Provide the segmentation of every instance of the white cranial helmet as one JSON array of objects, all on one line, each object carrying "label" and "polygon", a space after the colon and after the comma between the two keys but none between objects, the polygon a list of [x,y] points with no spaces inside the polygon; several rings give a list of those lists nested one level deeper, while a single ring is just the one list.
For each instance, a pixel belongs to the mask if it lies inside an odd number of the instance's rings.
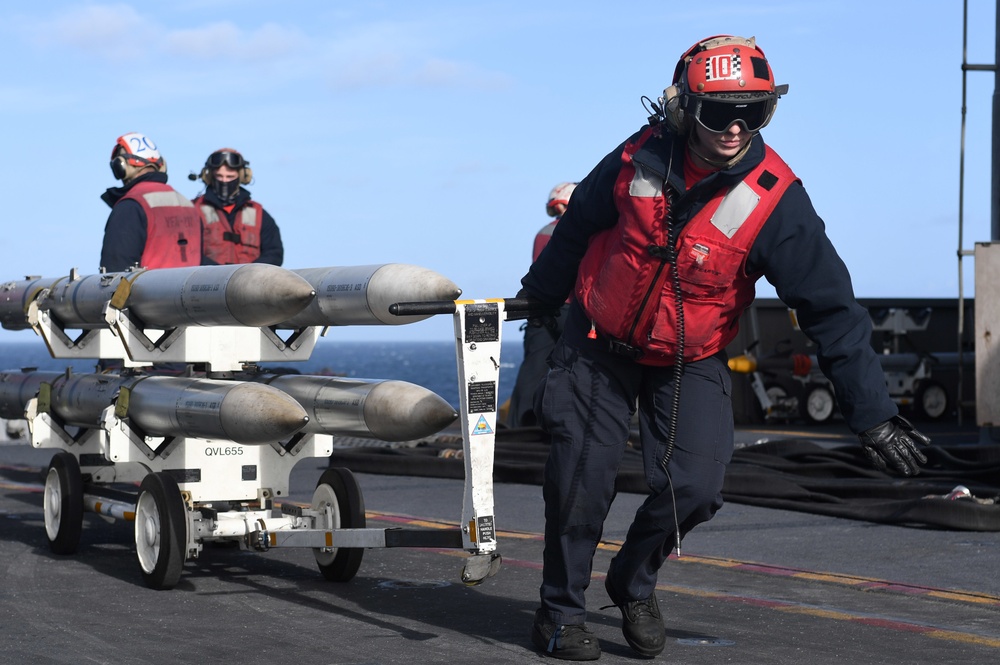
[{"label": "white cranial helmet", "polygon": [[569,182],[565,182],[557,185],[553,188],[549,194],[546,206],[546,211],[549,216],[554,217],[560,214],[555,208],[556,204],[568,205],[571,196],[576,187],[577,183]]}]

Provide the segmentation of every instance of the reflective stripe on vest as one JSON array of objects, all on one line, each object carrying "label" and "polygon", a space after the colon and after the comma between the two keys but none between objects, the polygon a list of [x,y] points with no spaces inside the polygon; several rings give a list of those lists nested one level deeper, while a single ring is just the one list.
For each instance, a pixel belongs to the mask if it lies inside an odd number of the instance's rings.
[{"label": "reflective stripe on vest", "polygon": [[558,218],[539,230],[534,240],[533,246],[532,261],[536,260],[541,252],[550,240],[555,227],[559,220]]},{"label": "reflective stripe on vest", "polygon": [[[248,206],[241,210],[239,223],[247,227],[256,227],[258,217],[256,208],[252,206]],[[221,220],[217,210],[214,206],[206,205],[200,205],[206,224],[217,223]]]},{"label": "reflective stripe on vest", "polygon": [[753,212],[760,200],[760,196],[744,183],[740,182],[726,194],[717,210],[711,219],[711,223],[723,233],[726,237],[731,239]]}]

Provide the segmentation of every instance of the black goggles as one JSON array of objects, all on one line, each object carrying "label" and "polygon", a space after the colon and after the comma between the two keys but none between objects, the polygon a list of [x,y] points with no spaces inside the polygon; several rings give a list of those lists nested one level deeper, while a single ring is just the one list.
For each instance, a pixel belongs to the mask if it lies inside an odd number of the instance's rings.
[{"label": "black goggles", "polygon": [[220,151],[211,154],[208,158],[206,165],[210,168],[215,169],[224,165],[234,169],[239,169],[244,167],[246,163],[241,154],[235,152]]},{"label": "black goggles", "polygon": [[734,123],[740,123],[748,132],[756,132],[763,128],[768,122],[773,106],[773,100],[767,99],[756,101],[740,102],[726,102],[707,99],[700,99],[695,112],[695,119],[704,127],[710,131],[717,133],[725,132]]}]

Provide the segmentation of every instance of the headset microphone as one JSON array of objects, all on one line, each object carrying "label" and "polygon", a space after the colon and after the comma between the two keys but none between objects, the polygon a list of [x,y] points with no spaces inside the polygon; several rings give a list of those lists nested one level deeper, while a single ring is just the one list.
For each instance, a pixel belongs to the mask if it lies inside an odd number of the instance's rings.
[{"label": "headset microphone", "polygon": [[193,172],[192,172],[187,176],[190,181],[195,181],[198,179],[198,175],[197,175]]}]

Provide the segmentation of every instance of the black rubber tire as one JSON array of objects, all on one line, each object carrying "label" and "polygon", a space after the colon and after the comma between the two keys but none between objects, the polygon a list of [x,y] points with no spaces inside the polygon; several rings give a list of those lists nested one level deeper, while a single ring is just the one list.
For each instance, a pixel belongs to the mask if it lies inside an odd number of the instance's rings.
[{"label": "black rubber tire", "polygon": [[137,554],[143,578],[147,586],[153,589],[164,590],[173,588],[179,580],[186,556],[187,536],[187,510],[177,483],[170,475],[160,472],[147,474],[141,482],[136,506],[135,533]]},{"label": "black rubber tire", "polygon": [[950,399],[947,391],[941,383],[931,380],[920,382],[914,398],[914,408],[921,418],[933,421],[939,420],[948,414],[950,403]]},{"label": "black rubber tire", "polygon": [[79,464],[75,456],[65,451],[59,451],[52,457],[48,469],[43,497],[45,528],[51,551],[56,554],[64,555],[76,552],[81,538],[84,508],[82,475]]},{"label": "black rubber tire", "polygon": [[[315,509],[329,505],[333,508],[333,524],[328,524],[317,528],[365,528],[366,522],[364,502],[360,487],[349,469],[337,467],[332,467],[324,471],[317,483],[317,487],[312,506]],[[365,548],[334,548],[330,549],[314,549],[317,565],[326,580],[334,582],[349,582],[359,570]],[[328,501],[332,497],[336,503]]]},{"label": "black rubber tire", "polygon": [[[769,383],[765,385],[765,391],[771,400],[776,400],[787,399],[791,393],[787,387],[778,383]],[[760,410],[762,422],[769,422],[762,408]]]},{"label": "black rubber tire", "polygon": [[821,424],[830,420],[836,410],[836,402],[832,389],[822,384],[814,383],[806,386],[803,391],[803,397],[801,403],[801,414],[809,423]]}]

